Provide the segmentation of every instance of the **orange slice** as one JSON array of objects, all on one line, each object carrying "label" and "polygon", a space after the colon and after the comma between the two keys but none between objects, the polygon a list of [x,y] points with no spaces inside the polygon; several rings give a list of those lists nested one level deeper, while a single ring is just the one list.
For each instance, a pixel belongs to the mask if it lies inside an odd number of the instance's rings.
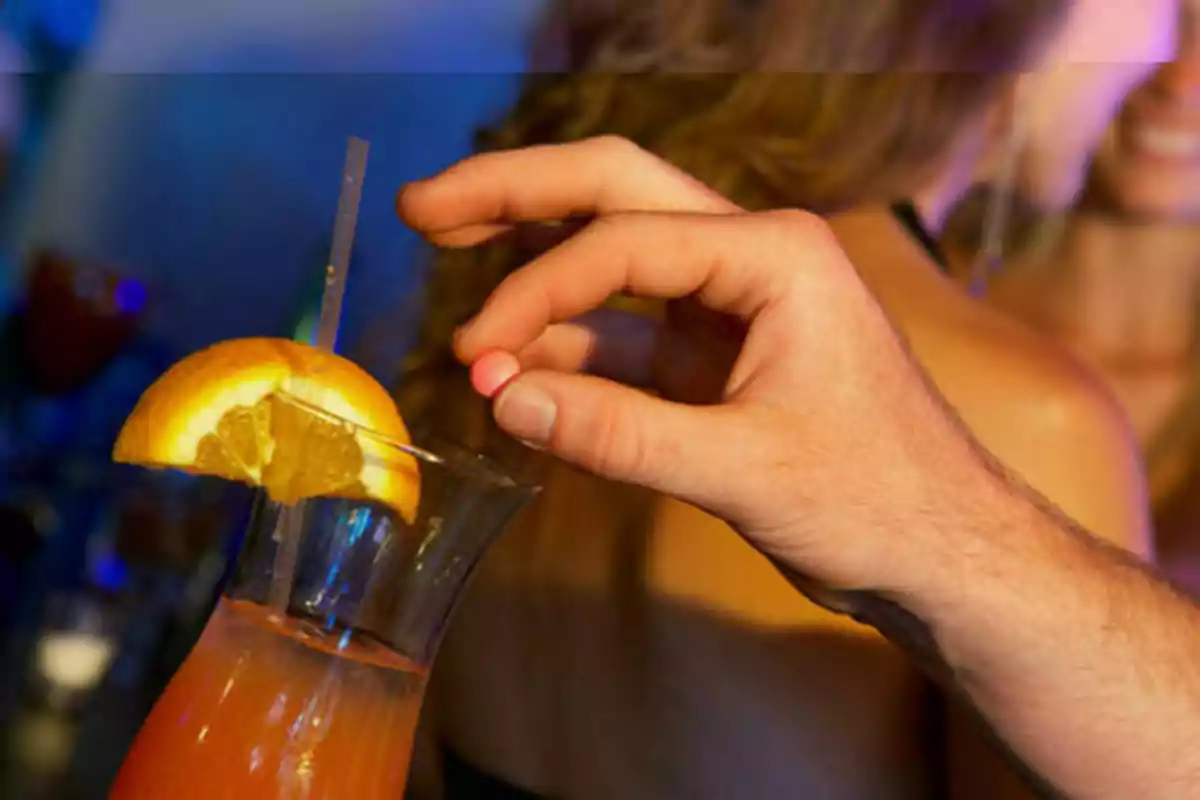
[{"label": "orange slice", "polygon": [[411,522],[415,517],[421,484],[416,459],[387,442],[409,443],[411,437],[391,397],[379,383],[361,368],[341,356],[284,339],[255,338],[224,341],[177,362],[142,395],[118,436],[113,453],[114,461],[152,467],[174,468],[262,486],[273,500],[290,505],[312,496],[375,500],[390,506]]}]

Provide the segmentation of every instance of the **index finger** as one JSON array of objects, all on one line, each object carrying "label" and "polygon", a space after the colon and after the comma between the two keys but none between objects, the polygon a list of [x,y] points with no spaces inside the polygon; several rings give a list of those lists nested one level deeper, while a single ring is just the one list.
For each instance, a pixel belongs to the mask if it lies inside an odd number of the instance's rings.
[{"label": "index finger", "polygon": [[613,294],[624,293],[666,299],[693,296],[710,309],[748,320],[785,298],[792,276],[807,262],[829,257],[831,236],[818,219],[802,212],[774,212],[761,214],[705,215],[638,213],[602,217],[578,235],[508,276],[490,296],[481,312],[458,332],[454,346],[459,357],[468,364],[490,349],[516,353],[533,343],[552,324],[569,320],[601,307]]},{"label": "index finger", "polygon": [[672,211],[696,213],[736,213],[742,209],[691,176],[622,138],[607,136],[566,144],[538,146],[483,154],[463,160],[435,177],[404,187],[397,196],[397,212],[402,220],[437,245],[452,247],[474,246],[507,230],[517,223],[554,221],[617,212],[642,211]]}]

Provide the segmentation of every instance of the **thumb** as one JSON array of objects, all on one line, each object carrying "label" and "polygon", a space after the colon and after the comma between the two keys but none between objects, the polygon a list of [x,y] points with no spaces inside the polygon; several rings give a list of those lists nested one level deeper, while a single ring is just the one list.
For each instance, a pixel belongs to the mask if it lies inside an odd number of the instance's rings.
[{"label": "thumb", "polygon": [[726,506],[729,479],[730,447],[744,441],[730,407],[681,405],[660,399],[633,388],[594,376],[534,370],[522,373],[506,385],[494,400],[493,412],[497,422],[507,433],[602,477],[640,485],[710,508]]}]

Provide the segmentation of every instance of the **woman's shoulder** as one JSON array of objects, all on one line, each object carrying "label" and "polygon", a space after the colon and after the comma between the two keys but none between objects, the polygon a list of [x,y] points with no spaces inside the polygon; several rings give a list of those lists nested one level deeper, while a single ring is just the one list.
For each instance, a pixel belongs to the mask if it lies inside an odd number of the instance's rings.
[{"label": "woman's shoulder", "polygon": [[1147,496],[1138,443],[1124,412],[1096,375],[1063,348],[1012,316],[965,297],[959,307],[949,309],[912,334],[914,350],[937,386],[975,434],[979,441],[1011,470],[1091,531],[1138,551],[1148,548]]}]

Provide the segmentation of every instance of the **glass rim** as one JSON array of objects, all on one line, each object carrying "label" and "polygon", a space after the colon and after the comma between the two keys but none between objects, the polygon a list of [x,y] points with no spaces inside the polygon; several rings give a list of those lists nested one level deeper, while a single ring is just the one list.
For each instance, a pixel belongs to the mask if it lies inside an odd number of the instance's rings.
[{"label": "glass rim", "polygon": [[[328,421],[351,428],[356,433],[375,443],[412,457],[425,464],[443,469],[460,477],[491,485],[495,488],[533,493],[539,492],[542,488],[538,483],[497,462],[493,459],[466,446],[423,430],[419,439],[434,440],[423,447],[413,442],[404,442],[343,417],[316,404],[285,391],[278,391],[277,396],[285,402]],[[393,468],[387,461],[364,454],[370,464],[383,468]],[[417,431],[410,431],[415,437]]]}]

